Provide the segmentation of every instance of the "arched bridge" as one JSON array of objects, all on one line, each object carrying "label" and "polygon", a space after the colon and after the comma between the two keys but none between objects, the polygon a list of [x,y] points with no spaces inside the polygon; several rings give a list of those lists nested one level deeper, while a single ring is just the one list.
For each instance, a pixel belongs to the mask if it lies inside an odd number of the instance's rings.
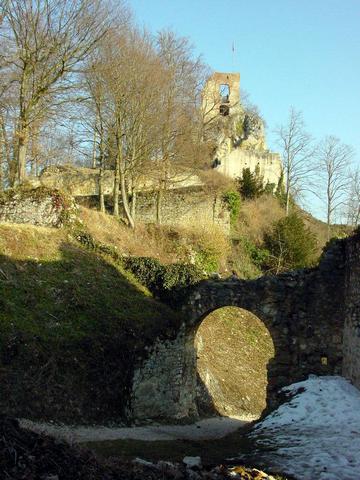
[{"label": "arched bridge", "polygon": [[197,329],[206,315],[223,306],[236,306],[250,311],[260,318],[272,336],[275,349],[275,356],[268,366],[268,398],[271,403],[280,387],[306,378],[308,374],[344,374],[360,386],[360,310],[358,298],[360,289],[360,236],[356,236],[336,242],[316,268],[295,271],[275,276],[267,276],[249,281],[232,278],[224,280],[209,280],[201,282],[190,290],[179,307],[183,312],[185,320],[175,337],[157,339],[148,357],[135,372],[131,404],[132,417],[141,420],[152,418],[171,419],[196,417],[196,353],[194,347],[194,337]]}]

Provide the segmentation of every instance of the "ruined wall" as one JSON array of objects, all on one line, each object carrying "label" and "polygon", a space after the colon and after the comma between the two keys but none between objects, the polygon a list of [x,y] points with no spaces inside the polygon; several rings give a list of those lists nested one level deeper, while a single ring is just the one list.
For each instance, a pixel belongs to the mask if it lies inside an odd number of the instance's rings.
[{"label": "ruined wall", "polygon": [[[165,192],[161,202],[160,216],[162,225],[184,226],[209,225],[217,225],[226,234],[230,234],[230,214],[226,206],[221,199],[200,189],[188,189],[186,190],[174,190]],[[153,192],[138,194],[136,205],[136,217],[138,221],[145,223],[156,223],[157,217],[157,194]]]},{"label": "ruined wall", "polygon": [[63,225],[64,221],[71,221],[71,217],[76,214],[75,207],[71,200],[64,197],[58,190],[48,190],[40,187],[36,189],[20,189],[7,191],[4,195],[0,197],[0,223],[30,224],[34,225],[52,227],[59,227]]},{"label": "ruined wall", "polygon": [[347,267],[346,286],[347,295],[346,302],[345,326],[344,333],[344,354],[343,375],[350,380],[356,386],[360,389],[360,236],[358,235],[350,239],[346,244],[346,263]]},{"label": "ruined wall", "polygon": [[[275,356],[268,365],[268,405],[276,401],[278,391],[281,387],[304,379],[310,374],[341,374],[343,355],[342,346],[346,296],[344,258],[344,242],[339,242],[330,250],[317,269],[296,271],[272,277],[268,276],[250,281],[236,279],[205,281],[194,287],[181,306],[186,321],[175,339],[168,339],[159,351],[160,339],[149,352],[149,356],[138,369],[134,379],[133,391],[131,404],[133,417],[140,420],[160,417],[170,420],[195,416],[197,411],[196,367],[196,353],[194,342],[196,331],[205,316],[215,309],[226,306],[237,306],[250,311],[261,319],[270,333],[275,347]],[[144,395],[142,385],[156,385],[157,394],[150,398],[146,389]],[[174,365],[173,360],[168,363],[168,358],[177,360]]]},{"label": "ruined wall", "polygon": [[[30,182],[35,186],[42,186],[53,189],[57,188],[75,197],[94,196],[99,194],[99,169],[95,169],[82,167],[75,167],[68,164],[63,166],[51,166],[44,169],[39,178],[29,178]],[[198,187],[204,184],[197,175],[187,172],[172,174],[169,190]],[[151,176],[147,175],[138,180],[138,191],[152,191],[158,185],[159,180],[156,176],[156,172]],[[105,170],[103,174],[103,189],[104,195],[111,195],[113,191],[114,181],[114,170]]]},{"label": "ruined wall", "polygon": [[[98,195],[99,191],[99,169],[94,169],[82,167],[66,166],[52,166],[44,169],[38,179],[33,179],[34,184],[38,184],[52,189],[57,188],[73,196],[85,196]],[[107,195],[111,194],[113,190],[114,176],[114,172],[109,170],[104,171],[103,186],[104,194]]]},{"label": "ruined wall", "polygon": [[[240,75],[227,73],[216,72],[208,79],[203,92],[202,108],[205,120],[210,127],[206,133],[216,145],[211,164],[223,175],[233,178],[242,178],[243,168],[249,168],[253,173],[258,165],[260,172],[264,185],[271,182],[276,187],[282,173],[282,165],[280,155],[268,150],[266,143],[264,123],[260,115],[255,111],[246,108],[240,104]],[[225,84],[229,86],[228,102],[224,101],[219,92],[220,86]]]},{"label": "ruined wall", "polygon": [[232,178],[237,178],[242,177],[243,169],[246,168],[250,168],[251,172],[255,172],[258,165],[260,173],[264,180],[264,184],[269,183],[273,183],[276,187],[281,176],[282,166],[279,154],[270,152],[264,152],[253,150],[246,150],[239,148],[233,150],[229,144],[227,155],[224,151],[218,157],[221,163],[216,168],[216,170],[225,175]]},{"label": "ruined wall", "polygon": [[[192,373],[194,349],[186,333],[185,326],[182,325],[175,339],[158,339],[149,352],[149,356],[143,364],[134,373],[131,403],[131,415],[136,421],[143,423],[149,420],[179,419],[197,417],[197,410],[194,401],[194,392],[196,388],[196,378]],[[169,372],[172,377],[169,382]]]}]

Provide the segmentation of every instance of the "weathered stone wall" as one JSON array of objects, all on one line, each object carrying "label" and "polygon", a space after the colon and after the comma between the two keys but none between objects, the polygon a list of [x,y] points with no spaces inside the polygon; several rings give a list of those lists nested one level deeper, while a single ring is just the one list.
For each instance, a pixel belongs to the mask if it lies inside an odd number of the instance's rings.
[{"label": "weathered stone wall", "polygon": [[346,263],[347,267],[346,284],[346,291],[347,295],[346,302],[346,309],[344,335],[344,354],[343,375],[350,380],[356,386],[360,389],[360,236],[358,235],[350,239],[346,244]]},{"label": "weathered stone wall", "polygon": [[[340,374],[342,367],[342,338],[346,301],[344,255],[345,242],[339,242],[327,254],[318,268],[310,270],[302,270],[275,276],[269,276],[250,281],[236,279],[204,281],[194,288],[181,306],[186,321],[175,340],[170,339],[165,343],[156,342],[147,359],[138,370],[134,378],[133,397],[131,404],[133,417],[141,420],[159,417],[170,420],[195,416],[197,411],[196,387],[196,354],[194,343],[195,332],[205,316],[215,309],[225,306],[237,306],[250,311],[261,319],[271,334],[275,349],[275,356],[268,366],[268,402],[269,406],[275,400],[277,391],[283,386],[303,379],[309,374]],[[143,385],[153,385],[157,393],[149,398],[149,391],[143,391]]]},{"label": "weathered stone wall", "polygon": [[[218,226],[227,236],[230,232],[230,213],[226,205],[221,199],[210,193],[205,192],[202,188],[191,188],[193,189],[174,190],[163,193],[160,210],[160,224],[179,227],[210,226]],[[136,202],[136,221],[147,224],[153,224],[157,223],[157,192],[144,192],[137,195]],[[97,197],[76,197],[77,202],[91,208],[95,208],[99,205]],[[112,209],[112,196],[105,198],[106,207],[110,210]],[[125,217],[125,213],[120,202],[120,214]]]},{"label": "weathered stone wall", "polygon": [[[257,167],[259,169],[259,173],[263,178],[264,186],[268,183],[273,183],[276,187],[280,178],[282,169],[281,159],[279,154],[267,151],[247,150],[240,148],[233,149],[229,144],[227,152],[223,150],[218,156],[219,164],[215,169],[224,175],[233,178],[242,178],[243,168],[249,168],[251,172],[255,172]],[[231,143],[230,138],[227,143]]]},{"label": "weathered stone wall", "polygon": [[[196,386],[196,378],[192,373],[194,349],[188,336],[184,325],[182,325],[175,339],[162,340],[158,339],[149,352],[149,356],[140,368],[135,371],[132,394],[131,408],[133,417],[141,423],[151,420],[177,419],[196,417],[197,413],[194,397]],[[170,371],[172,376],[171,381],[168,380]]]},{"label": "weathered stone wall", "polygon": [[67,210],[71,216],[74,205],[67,205],[67,201],[61,193],[55,190],[47,190],[43,188],[28,190],[21,189],[7,192],[0,199],[0,222],[4,223],[30,224],[40,226],[61,227],[65,219],[65,211]]},{"label": "weathered stone wall", "polygon": [[[62,166],[51,166],[44,169],[39,178],[30,178],[29,181],[35,186],[42,186],[52,189],[57,188],[75,197],[94,196],[99,195],[99,169],[81,167],[77,167],[70,165],[64,165]],[[198,187],[203,186],[203,183],[197,175],[187,172],[172,174],[169,189],[180,189]],[[138,191],[152,191],[159,183],[159,179],[156,171],[151,175],[146,175],[138,180]],[[103,189],[104,195],[110,195],[113,193],[114,181],[114,170],[105,170],[103,174]]]},{"label": "weathered stone wall", "polygon": [[[202,225],[218,225],[227,235],[230,231],[230,213],[220,198],[207,192],[201,179],[196,175],[179,174],[173,177],[171,186],[163,195],[160,210],[160,223],[164,225],[187,226]],[[99,193],[99,173],[97,169],[79,168],[68,166],[46,168],[40,177],[35,183],[49,189],[59,188],[65,192],[75,197],[78,202],[94,204],[98,202],[96,197]],[[136,217],[138,221],[145,223],[157,223],[157,194],[154,190],[154,184],[149,179],[141,184],[142,190],[137,194],[136,209]],[[110,203],[113,189],[113,171],[106,171],[103,176],[104,192]]]},{"label": "weathered stone wall", "polygon": [[[188,189],[186,190],[174,190],[164,193],[161,203],[160,214],[161,224],[166,225],[182,226],[211,225],[216,225],[223,230],[225,234],[230,234],[230,214],[228,209],[221,199],[200,189]],[[157,194],[153,192],[138,194],[136,205],[136,220],[146,223],[156,223],[157,217]]]}]

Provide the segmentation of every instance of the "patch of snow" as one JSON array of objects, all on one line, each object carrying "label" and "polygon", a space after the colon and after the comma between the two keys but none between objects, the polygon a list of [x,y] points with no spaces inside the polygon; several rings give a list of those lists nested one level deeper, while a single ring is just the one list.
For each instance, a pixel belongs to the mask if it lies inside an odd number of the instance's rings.
[{"label": "patch of snow", "polygon": [[147,466],[153,466],[154,464],[154,463],[147,461],[138,457],[136,457],[132,462],[133,464],[137,464]]},{"label": "patch of snow", "polygon": [[223,437],[231,433],[244,426],[250,422],[256,420],[256,416],[244,415],[240,417],[215,417],[201,420],[195,423],[187,425],[154,425],[134,427],[116,427],[94,426],[69,426],[35,422],[24,419],[19,420],[21,426],[39,433],[45,433],[52,436],[66,440],[72,443],[126,439],[130,439],[146,441],[173,440],[205,440],[219,438]]},{"label": "patch of snow", "polygon": [[302,480],[351,480],[360,479],[360,391],[343,378],[336,376],[326,376],[322,377],[310,376],[308,380],[294,384],[282,390],[295,395],[290,401],[284,404],[258,424],[250,435],[256,439],[257,452],[262,460],[273,467],[277,467],[286,473]]},{"label": "patch of snow", "polygon": [[201,461],[201,457],[199,456],[185,456],[183,459],[183,463],[185,464],[187,468],[200,468],[202,464]]}]

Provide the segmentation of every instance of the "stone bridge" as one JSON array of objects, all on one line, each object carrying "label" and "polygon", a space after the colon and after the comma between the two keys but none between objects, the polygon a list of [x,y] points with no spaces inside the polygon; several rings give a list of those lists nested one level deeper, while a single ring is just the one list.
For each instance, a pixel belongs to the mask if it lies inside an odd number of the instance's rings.
[{"label": "stone bridge", "polygon": [[305,378],[310,374],[344,374],[360,387],[360,235],[338,241],[327,252],[317,268],[294,271],[276,276],[266,276],[250,281],[235,279],[203,281],[194,287],[188,294],[180,307],[186,319],[175,336],[156,340],[147,357],[135,370],[131,402],[131,414],[133,419],[140,421],[151,419],[173,419],[197,418],[197,396],[199,391],[196,370],[196,351],[194,345],[195,334],[202,321],[210,312],[225,306],[236,306],[250,311],[260,318],[271,334],[275,349],[275,355],[268,365],[268,387],[267,396],[269,405],[276,401],[277,393],[281,387]]}]

